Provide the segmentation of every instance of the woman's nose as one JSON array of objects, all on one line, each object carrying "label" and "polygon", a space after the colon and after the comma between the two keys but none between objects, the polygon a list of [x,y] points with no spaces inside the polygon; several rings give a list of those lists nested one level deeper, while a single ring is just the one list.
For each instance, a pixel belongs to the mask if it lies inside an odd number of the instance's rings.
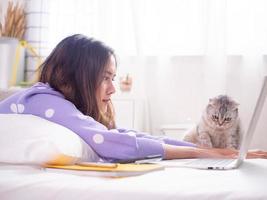
[{"label": "woman's nose", "polygon": [[111,94],[115,93],[116,91],[114,84],[114,82],[111,82],[109,88],[108,93]]}]

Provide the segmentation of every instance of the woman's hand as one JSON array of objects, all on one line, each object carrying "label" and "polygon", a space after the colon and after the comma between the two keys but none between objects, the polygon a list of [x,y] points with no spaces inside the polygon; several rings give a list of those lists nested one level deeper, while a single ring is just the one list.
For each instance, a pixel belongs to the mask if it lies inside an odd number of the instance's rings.
[{"label": "woman's hand", "polygon": [[205,148],[201,147],[203,148],[199,148],[199,153],[200,153],[198,157],[201,158],[235,158],[237,157],[239,152],[237,150],[233,149],[214,148]]},{"label": "woman's hand", "polygon": [[[213,148],[207,149],[209,148],[203,148],[207,150],[206,155],[207,155],[212,158],[236,158],[238,156],[239,152],[238,150],[232,149],[221,149]],[[258,150],[249,150],[246,157],[248,159],[258,158],[267,159],[267,153],[266,151]]]},{"label": "woman's hand", "polygon": [[[163,144],[164,152],[164,159],[177,159],[182,158],[180,159],[187,158],[231,158],[233,159],[238,157],[239,151],[234,149],[218,148],[195,147],[176,146],[165,144]],[[255,150],[249,150],[246,158],[260,158],[267,159],[267,151]]]},{"label": "woman's hand", "polygon": [[267,153],[266,151],[258,150],[249,150],[247,154],[246,158],[250,159],[255,158],[260,158],[267,159]]},{"label": "woman's hand", "polygon": [[233,149],[223,149],[215,148],[195,147],[176,146],[165,144],[164,144],[163,143],[164,153],[164,159],[177,159],[182,158],[180,159],[187,158],[236,158],[238,154],[238,151]]}]

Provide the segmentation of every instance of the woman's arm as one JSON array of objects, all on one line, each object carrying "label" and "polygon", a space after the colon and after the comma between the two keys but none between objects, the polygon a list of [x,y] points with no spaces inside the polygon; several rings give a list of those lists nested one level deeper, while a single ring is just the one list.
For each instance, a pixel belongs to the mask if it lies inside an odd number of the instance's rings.
[{"label": "woman's arm", "polygon": [[247,157],[245,157],[249,159],[252,158],[262,158],[267,159],[267,152],[266,151],[258,150],[249,150],[247,154]]},{"label": "woman's arm", "polygon": [[226,149],[206,148],[191,147],[181,146],[176,146],[165,144],[163,144],[164,154],[164,159],[174,159],[181,158],[179,159],[186,158],[233,158],[237,156],[238,152],[238,151],[231,149]]},{"label": "woman's arm", "polygon": [[138,132],[134,130],[129,130],[120,128],[116,129],[121,133],[125,133],[127,134],[132,132],[133,133],[139,138],[145,138],[159,141],[159,142],[171,145],[178,146],[188,146],[195,147],[198,145],[189,142],[178,140],[170,138],[163,136],[159,136],[151,135],[147,133],[143,132]]},{"label": "woman's arm", "polygon": [[[208,148],[191,147],[181,146],[176,146],[165,144],[163,144],[164,154],[164,159],[173,159],[194,158],[235,158],[237,157],[239,152],[237,150],[231,149]],[[266,151],[256,150],[250,150],[247,154],[247,158],[262,158],[267,159],[267,153]]]}]

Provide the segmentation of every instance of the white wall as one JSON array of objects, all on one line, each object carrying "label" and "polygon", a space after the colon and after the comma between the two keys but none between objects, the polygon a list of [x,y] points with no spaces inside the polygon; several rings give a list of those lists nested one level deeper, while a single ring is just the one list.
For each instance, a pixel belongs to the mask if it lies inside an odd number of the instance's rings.
[{"label": "white wall", "polygon": [[[229,56],[225,64],[222,68],[226,71],[221,74],[225,79],[224,87],[220,87],[221,80],[217,80],[219,76],[217,72],[208,73],[206,67],[208,64],[205,58],[201,56],[181,56],[183,57],[163,58],[152,57],[142,58],[133,57],[129,58],[119,59],[118,75],[130,72],[134,79],[134,86],[132,92],[136,95],[143,95],[147,97],[149,102],[150,118],[150,125],[152,134],[161,134],[160,127],[165,124],[171,124],[188,122],[190,120],[195,123],[197,123],[206,104],[209,98],[219,94],[227,94],[231,96],[240,103],[240,114],[244,130],[246,130],[256,102],[264,74],[267,75],[267,59],[263,56],[258,57],[240,56]],[[267,126],[266,122],[267,109],[267,105],[265,105],[253,140],[251,146],[253,148],[258,148],[267,149]]]},{"label": "white wall", "polygon": [[[255,104],[258,93],[260,88],[262,76],[267,74],[267,57],[256,53],[250,52],[250,54],[241,56],[229,56],[225,63],[221,63],[223,71],[216,71],[216,67],[210,68],[212,72],[207,71],[207,65],[212,65],[212,63],[208,63],[205,57],[201,56],[183,56],[170,58],[164,57],[143,57],[139,58],[135,57],[131,57],[119,58],[118,76],[129,73],[134,77],[133,94],[140,96],[146,96],[149,102],[150,118],[150,125],[152,134],[160,134],[160,127],[164,124],[172,124],[190,121],[197,123],[206,104],[209,98],[215,95],[223,93],[229,94],[240,103],[240,114],[245,129],[246,129]],[[267,150],[267,123],[265,122],[267,118],[267,104],[265,106],[251,146],[253,148],[263,148]],[[7,6],[8,0],[1,0],[0,7],[3,11]],[[3,18],[3,12],[0,12],[0,18]],[[24,0],[16,0],[22,2]]]}]

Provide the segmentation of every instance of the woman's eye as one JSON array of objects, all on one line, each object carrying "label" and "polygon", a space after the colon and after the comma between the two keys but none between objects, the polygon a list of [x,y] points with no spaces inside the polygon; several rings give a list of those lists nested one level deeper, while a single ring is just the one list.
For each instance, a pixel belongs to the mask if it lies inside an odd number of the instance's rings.
[{"label": "woman's eye", "polygon": [[103,79],[105,81],[115,81],[115,77],[108,76],[104,76]]},{"label": "woman's eye", "polygon": [[104,80],[107,81],[111,78],[108,77],[104,77]]},{"label": "woman's eye", "polygon": [[104,80],[107,81],[112,80],[110,81],[115,81],[115,78],[108,77],[104,77]]}]

